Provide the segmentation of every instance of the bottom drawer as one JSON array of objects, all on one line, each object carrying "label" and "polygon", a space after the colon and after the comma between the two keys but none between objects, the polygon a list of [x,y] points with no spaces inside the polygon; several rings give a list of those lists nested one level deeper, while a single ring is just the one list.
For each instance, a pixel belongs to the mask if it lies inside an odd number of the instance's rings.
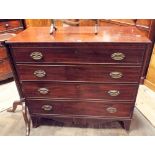
[{"label": "bottom drawer", "polygon": [[27,103],[30,113],[31,114],[41,114],[60,115],[75,115],[86,116],[113,117],[130,117],[132,113],[134,105],[132,105],[134,104],[129,102],[115,103],[104,103],[100,101],[95,102],[93,101],[62,101],[54,100],[56,101],[42,100],[28,100]]}]

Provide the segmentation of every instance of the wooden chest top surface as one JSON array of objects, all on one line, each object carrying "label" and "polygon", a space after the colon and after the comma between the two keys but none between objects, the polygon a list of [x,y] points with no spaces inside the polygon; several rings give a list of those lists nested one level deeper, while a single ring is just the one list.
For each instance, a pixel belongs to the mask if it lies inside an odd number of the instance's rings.
[{"label": "wooden chest top surface", "polygon": [[58,29],[54,35],[50,35],[49,33],[50,31],[50,27],[31,27],[25,30],[16,36],[7,41],[7,43],[10,43],[14,44],[19,43],[87,43],[91,42],[89,43],[95,42],[93,43],[101,42],[110,43],[108,42],[119,43],[150,43],[150,41],[147,37],[142,34],[140,30],[139,30],[135,27],[131,26],[129,27],[121,26],[110,26],[98,27],[98,33],[96,36],[94,32],[94,27],[88,26],[90,27],[86,26],[84,27],[58,27]]}]

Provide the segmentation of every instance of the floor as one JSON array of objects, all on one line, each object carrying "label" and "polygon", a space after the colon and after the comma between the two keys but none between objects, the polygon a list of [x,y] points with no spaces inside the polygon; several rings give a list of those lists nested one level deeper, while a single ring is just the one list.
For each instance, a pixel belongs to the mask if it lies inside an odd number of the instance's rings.
[{"label": "floor", "polygon": [[151,124],[155,127],[155,91],[153,91],[144,85],[140,85],[139,91],[137,97],[136,106],[143,115],[148,119]]},{"label": "floor", "polygon": [[[133,118],[131,125],[130,132],[125,131],[120,125],[118,122],[115,122],[103,125],[102,128],[95,129],[91,128],[77,128],[73,127],[55,126],[46,126],[42,125],[37,128],[31,128],[31,132],[30,135],[33,136],[53,136],[104,136],[129,136],[127,135],[134,136],[154,136],[155,134],[155,129],[151,124],[142,114],[137,108],[135,108]],[[10,113],[3,109],[0,113],[0,136],[24,136],[25,134],[25,124],[22,115],[21,111],[21,107],[19,106],[15,113]],[[14,99],[14,98],[18,99],[18,95],[14,82],[12,82],[7,85],[2,85],[1,84],[0,89],[7,92],[7,95],[4,94],[0,96],[1,102],[2,104],[2,99],[7,105],[8,106],[5,106],[5,109],[11,106]],[[8,86],[6,87],[10,89],[8,90],[7,91],[5,86]],[[3,100],[2,98],[4,95]]]},{"label": "floor", "polygon": [[10,82],[10,81],[4,84],[0,84],[0,112],[1,112],[12,106],[12,102],[16,100],[19,100],[19,95],[16,87],[14,81]]}]

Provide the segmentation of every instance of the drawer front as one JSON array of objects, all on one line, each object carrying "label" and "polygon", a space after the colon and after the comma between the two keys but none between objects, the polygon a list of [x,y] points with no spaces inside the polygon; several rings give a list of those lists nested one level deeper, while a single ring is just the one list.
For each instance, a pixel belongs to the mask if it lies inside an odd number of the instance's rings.
[{"label": "drawer front", "polygon": [[22,82],[23,91],[25,95],[25,97],[30,98],[36,97],[37,98],[46,98],[65,99],[70,99],[68,98],[75,99],[94,99],[113,100],[134,100],[137,90],[137,85],[113,84],[96,84],[76,83],[61,83],[41,82]]},{"label": "drawer front", "polygon": [[4,31],[13,29],[18,28],[21,26],[21,22],[18,20],[11,20],[13,21],[9,20],[11,21],[6,21],[0,22],[0,31]]},{"label": "drawer front", "polygon": [[143,57],[145,50],[146,49],[122,49],[116,48],[111,49],[101,48],[14,48],[13,51],[14,56],[15,60],[18,64],[20,62],[41,63],[66,63],[71,64],[80,63],[84,64],[93,63],[119,63],[117,64],[126,63],[133,63],[138,64],[142,63]]},{"label": "drawer front", "polygon": [[7,58],[7,52],[5,47],[0,45],[0,62],[1,60],[2,59]]},{"label": "drawer front", "polygon": [[141,67],[118,66],[111,67],[98,65],[50,65],[46,66],[38,65],[17,65],[18,74],[20,78],[20,80],[35,80],[40,81],[40,80],[44,81],[48,80],[57,81],[75,81],[104,82],[104,83],[109,82],[117,83],[122,82],[139,82],[139,77],[141,69]]},{"label": "drawer front", "polygon": [[70,101],[57,101],[39,100],[28,100],[27,102],[29,110],[31,114],[42,114],[61,115],[74,115],[89,116],[110,117],[130,117],[131,113],[133,110],[133,104],[125,102],[121,103],[108,103],[98,102],[94,102]]}]

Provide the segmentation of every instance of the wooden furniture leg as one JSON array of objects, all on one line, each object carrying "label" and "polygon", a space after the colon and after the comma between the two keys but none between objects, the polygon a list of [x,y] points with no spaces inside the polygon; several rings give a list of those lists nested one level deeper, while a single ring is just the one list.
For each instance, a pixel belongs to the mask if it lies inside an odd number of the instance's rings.
[{"label": "wooden furniture leg", "polygon": [[29,136],[30,132],[30,115],[28,115],[28,109],[26,105],[25,106],[25,102],[22,102],[22,112],[24,119],[26,127],[26,136]]},{"label": "wooden furniture leg", "polygon": [[129,131],[131,122],[131,120],[127,120],[123,121],[124,130],[125,128],[128,132]]},{"label": "wooden furniture leg", "polygon": [[119,121],[121,125],[125,130],[129,131],[131,122],[131,120],[125,120],[123,121]]},{"label": "wooden furniture leg", "polygon": [[32,116],[31,118],[32,122],[32,126],[33,128],[37,128],[39,126],[40,122],[40,118],[34,117]]},{"label": "wooden furniture leg", "polygon": [[8,109],[7,112],[15,112],[15,110],[16,110],[18,105],[22,105],[22,104],[21,100],[17,101],[14,101],[13,103],[13,107]]}]

